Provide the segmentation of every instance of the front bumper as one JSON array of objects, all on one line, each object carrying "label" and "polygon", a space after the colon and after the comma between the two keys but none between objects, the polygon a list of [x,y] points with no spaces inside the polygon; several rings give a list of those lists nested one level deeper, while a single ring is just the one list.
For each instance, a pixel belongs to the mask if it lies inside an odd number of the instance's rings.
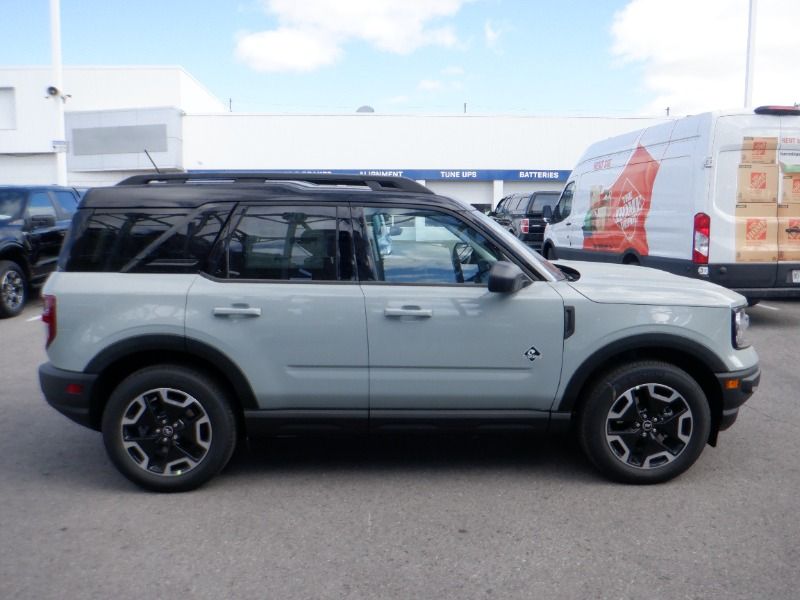
[{"label": "front bumper", "polygon": [[92,422],[91,413],[91,393],[97,378],[96,374],[87,374],[59,369],[49,363],[40,364],[39,371],[40,386],[47,402],[54,408],[77,423],[96,430],[97,426]]},{"label": "front bumper", "polygon": [[722,431],[729,428],[735,421],[738,415],[739,408],[749,399],[756,389],[760,381],[761,372],[760,366],[756,365],[748,369],[741,371],[716,374],[722,393],[722,410],[718,430]]}]

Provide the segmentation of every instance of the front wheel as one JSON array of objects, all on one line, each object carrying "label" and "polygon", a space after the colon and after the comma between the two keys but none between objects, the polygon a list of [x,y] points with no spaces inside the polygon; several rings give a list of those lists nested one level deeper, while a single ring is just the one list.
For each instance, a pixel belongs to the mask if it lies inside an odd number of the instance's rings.
[{"label": "front wheel", "polygon": [[12,317],[21,313],[24,308],[27,295],[27,284],[24,271],[18,264],[12,261],[2,260],[0,263],[0,318]]},{"label": "front wheel", "polygon": [[670,364],[656,361],[640,361],[611,371],[600,377],[592,387],[579,417],[579,438],[584,451],[592,463],[607,476],[618,481],[637,484],[658,483],[672,479],[686,470],[697,460],[708,440],[711,422],[709,405],[703,391],[694,379],[682,370]]},{"label": "front wheel", "polygon": [[104,413],[102,423],[103,438],[108,455],[120,472],[133,482],[147,489],[162,492],[178,492],[191,490],[205,483],[223,469],[232,455],[236,440],[235,419],[225,392],[212,380],[191,369],[174,365],[144,368],[126,378],[112,393]]}]

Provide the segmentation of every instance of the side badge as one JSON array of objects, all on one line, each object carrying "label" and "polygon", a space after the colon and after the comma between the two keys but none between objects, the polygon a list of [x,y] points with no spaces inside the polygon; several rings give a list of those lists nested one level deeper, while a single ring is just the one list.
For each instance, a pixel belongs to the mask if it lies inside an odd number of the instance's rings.
[{"label": "side badge", "polygon": [[541,353],[534,347],[529,348],[523,355],[531,361],[534,361],[539,357],[541,356]]}]

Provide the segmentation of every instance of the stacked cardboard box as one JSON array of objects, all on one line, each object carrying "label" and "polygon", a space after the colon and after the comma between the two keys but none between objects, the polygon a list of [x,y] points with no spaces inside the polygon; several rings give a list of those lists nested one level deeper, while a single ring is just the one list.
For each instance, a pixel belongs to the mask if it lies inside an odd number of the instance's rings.
[{"label": "stacked cardboard box", "polygon": [[782,181],[783,189],[781,202],[778,206],[778,227],[779,261],[800,261],[800,165],[794,165],[781,163],[783,176]]},{"label": "stacked cardboard box", "polygon": [[776,161],[778,139],[774,137],[745,137],[743,141],[741,159],[738,169],[737,202],[736,207],[736,262],[774,262],[778,260],[778,210],[779,167]]}]

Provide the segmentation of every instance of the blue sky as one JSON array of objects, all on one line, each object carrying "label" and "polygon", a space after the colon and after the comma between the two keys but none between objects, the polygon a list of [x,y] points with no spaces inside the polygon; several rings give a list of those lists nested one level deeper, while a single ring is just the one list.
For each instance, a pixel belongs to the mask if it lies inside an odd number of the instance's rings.
[{"label": "blue sky", "polygon": [[[181,65],[223,101],[232,100],[233,111],[347,113],[366,103],[382,113],[462,113],[465,101],[468,113],[595,115],[661,114],[670,105],[674,114],[742,105],[747,9],[747,0],[604,0],[600,1],[476,0],[242,0],[238,3],[207,0],[61,0],[63,65]],[[760,0],[758,44],[755,104],[800,102],[798,55],[800,44],[791,24],[800,22],[800,4],[792,0]],[[0,66],[44,65],[50,62],[48,0],[0,0]]]}]

